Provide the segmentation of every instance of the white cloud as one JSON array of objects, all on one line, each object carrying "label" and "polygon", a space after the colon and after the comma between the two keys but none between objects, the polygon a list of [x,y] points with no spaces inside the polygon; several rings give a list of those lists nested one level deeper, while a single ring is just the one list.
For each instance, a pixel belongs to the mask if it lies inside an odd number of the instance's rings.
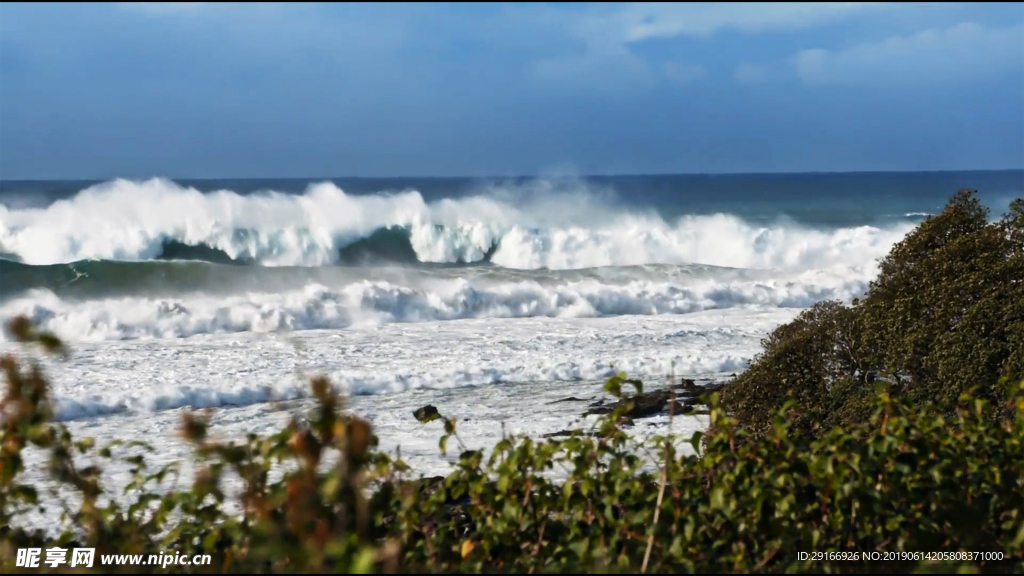
[{"label": "white cloud", "polygon": [[843,18],[869,8],[874,8],[888,4],[884,2],[779,2],[772,3],[739,2],[735,3],[635,3],[628,6],[619,15],[625,28],[625,38],[629,43],[652,38],[682,36],[709,37],[722,30],[730,29],[745,32],[764,32],[794,30],[822,25],[831,21]]},{"label": "white cloud", "polygon": [[1024,25],[992,29],[973,23],[965,22],[947,29],[928,29],[909,36],[895,36],[876,42],[863,43],[844,50],[832,51],[821,49],[804,50],[793,57],[793,66],[800,79],[809,84],[856,82],[916,82],[962,79],[966,77],[1016,67],[1024,71]]},{"label": "white cloud", "polygon": [[[597,90],[608,92],[625,92],[650,89],[656,84],[655,72],[649,64],[630,50],[617,27],[617,20],[608,18],[602,15],[588,14],[584,16],[571,15],[556,28],[583,43],[581,51],[569,55],[538,60],[532,67],[533,76],[546,82],[590,91]],[[564,12],[554,12],[564,17]]]},{"label": "white cloud", "polygon": [[702,66],[690,64],[684,64],[669,61],[663,64],[663,70],[666,77],[677,82],[687,82],[699,80],[707,76],[707,72]]},{"label": "white cloud", "polygon": [[[671,63],[656,70],[631,50],[631,44],[651,38],[681,36],[707,37],[723,30],[731,29],[746,32],[781,31],[813,27],[888,4],[884,2],[764,3],[747,2],[743,3],[633,3],[620,7],[601,6],[585,11],[557,9],[549,7],[532,7],[528,10],[532,21],[545,23],[557,32],[583,42],[583,49],[572,55],[545,59],[535,63],[531,70],[535,78],[564,84],[579,83],[582,89],[642,90],[651,88],[656,84],[658,73],[673,81],[691,81],[706,76],[706,71],[700,66]],[[745,80],[766,75],[748,66],[738,73]]]}]

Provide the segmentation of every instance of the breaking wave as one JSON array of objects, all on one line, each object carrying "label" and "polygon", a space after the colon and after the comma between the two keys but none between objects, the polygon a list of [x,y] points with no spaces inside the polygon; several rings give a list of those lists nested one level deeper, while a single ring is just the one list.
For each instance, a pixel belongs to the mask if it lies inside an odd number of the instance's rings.
[{"label": "breaking wave", "polygon": [[484,195],[427,203],[418,191],[351,196],[330,183],[312,185],[301,195],[270,192],[242,195],[229,191],[203,193],[160,178],[141,182],[117,180],[98,185],[41,208],[11,209],[0,204],[0,256],[30,265],[66,264],[86,260],[148,261],[153,260],[198,260],[226,264],[309,267],[384,263],[417,264],[490,264],[512,269],[571,269],[663,263],[689,263],[741,268],[812,268],[839,264],[862,265],[879,257],[912,228],[913,222],[901,222],[882,227],[869,225],[821,230],[781,220],[770,226],[755,225],[729,214],[686,216],[669,221],[655,213],[631,211],[585,188],[563,194],[525,194],[520,191],[498,190]]},{"label": "breaking wave", "polygon": [[0,305],[0,315],[8,317],[24,313],[41,327],[75,340],[124,340],[146,338],[181,338],[204,334],[243,332],[269,332],[320,329],[340,329],[356,325],[453,320],[477,318],[590,317],[633,315],[683,314],[712,309],[747,307],[803,308],[825,299],[850,300],[864,293],[875,270],[836,267],[761,279],[638,280],[613,284],[594,279],[545,284],[535,281],[487,282],[456,278],[432,278],[409,286],[383,281],[355,281],[333,289],[318,283],[282,292],[242,292],[225,297],[194,293],[172,298],[137,296],[83,300],[61,298],[49,290],[31,290]]}]

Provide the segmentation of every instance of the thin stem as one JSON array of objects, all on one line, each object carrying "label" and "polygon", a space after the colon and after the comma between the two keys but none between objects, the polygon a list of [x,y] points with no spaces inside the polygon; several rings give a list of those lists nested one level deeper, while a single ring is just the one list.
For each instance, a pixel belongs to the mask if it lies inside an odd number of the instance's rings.
[{"label": "thin stem", "polygon": [[674,416],[674,407],[676,400],[675,390],[673,386],[674,378],[674,370],[673,374],[669,376],[668,382],[670,394],[669,411],[669,433],[666,442],[666,460],[663,464],[659,490],[654,516],[654,520],[651,533],[649,537],[641,569],[641,573],[646,573],[650,558],[653,546],[654,538],[656,532],[664,497],[665,489],[667,484],[668,468],[667,458],[669,454],[669,445],[672,431],[672,427]]}]

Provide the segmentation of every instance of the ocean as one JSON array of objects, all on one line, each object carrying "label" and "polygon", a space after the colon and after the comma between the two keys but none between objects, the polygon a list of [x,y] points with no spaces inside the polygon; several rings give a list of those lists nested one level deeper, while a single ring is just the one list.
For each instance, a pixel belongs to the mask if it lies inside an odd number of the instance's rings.
[{"label": "ocean", "polygon": [[[555,401],[571,396],[586,400],[601,396],[601,381],[620,370],[658,385],[670,374],[708,380],[738,373],[759,351],[762,337],[817,301],[861,296],[877,272],[877,260],[961,187],[975,188],[997,218],[1012,198],[1024,196],[1024,170],[975,172],[634,176],[611,177],[220,180],[0,181],[0,319],[23,313],[70,344],[71,359],[44,361],[53,385],[56,418],[78,436],[149,441],[158,464],[184,459],[190,449],[174,435],[183,410],[212,408],[213,434],[227,439],[273,431],[309,406],[307,376],[324,373],[348,399],[347,408],[370,419],[385,449],[401,448],[402,456],[423,474],[445,473],[450,461],[438,452],[439,424],[419,425],[411,412],[428,403],[459,419],[460,436],[469,446],[490,447],[505,432],[539,435],[573,426],[587,404]],[[638,420],[636,434],[662,433],[668,418]],[[676,431],[699,430],[706,424],[699,416],[675,419]],[[0,352],[19,350],[2,335]],[[125,470],[113,469],[114,483],[126,479]]]}]

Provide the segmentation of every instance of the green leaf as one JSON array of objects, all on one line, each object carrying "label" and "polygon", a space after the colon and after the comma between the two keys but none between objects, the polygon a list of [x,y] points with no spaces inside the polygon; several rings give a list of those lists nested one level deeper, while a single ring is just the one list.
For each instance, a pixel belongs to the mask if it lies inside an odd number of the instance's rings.
[{"label": "green leaf", "polygon": [[620,373],[607,379],[603,389],[619,399],[622,395],[621,388],[622,383],[625,379],[625,373]]},{"label": "green leaf", "polygon": [[373,568],[374,566],[375,550],[365,546],[356,557],[348,573],[355,574],[370,574],[374,572]]},{"label": "green leaf", "polygon": [[693,448],[696,452],[700,452],[701,445],[701,441],[704,436],[704,433],[700,431],[695,431],[691,436],[689,443]]}]

